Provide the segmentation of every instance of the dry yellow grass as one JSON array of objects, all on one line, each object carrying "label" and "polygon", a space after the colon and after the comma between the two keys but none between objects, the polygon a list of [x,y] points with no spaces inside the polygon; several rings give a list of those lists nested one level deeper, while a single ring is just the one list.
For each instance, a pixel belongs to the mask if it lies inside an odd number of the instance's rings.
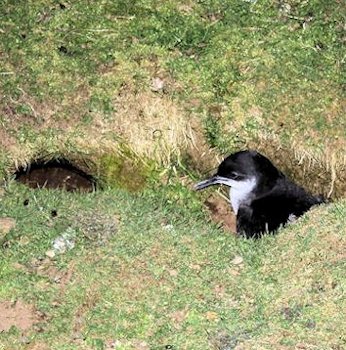
[{"label": "dry yellow grass", "polygon": [[[279,125],[273,124],[273,120],[264,114],[263,110],[258,106],[254,105],[249,102],[253,97],[247,94],[236,98],[232,101],[231,108],[232,122],[225,122],[230,111],[223,108],[221,114],[221,121],[220,125],[226,135],[241,135],[244,141],[245,147],[255,149],[264,154],[274,162],[281,170],[313,192],[334,198],[339,198],[345,196],[346,192],[346,139],[340,136],[330,139],[326,136],[326,140],[322,140],[323,135],[322,131],[319,135],[312,135],[313,130],[307,128],[303,134],[296,131],[293,126],[291,128],[289,116],[282,119],[289,122],[280,129]],[[248,130],[246,125],[250,119],[254,127]],[[310,144],[311,140],[317,143],[320,139],[321,146],[317,148],[315,144]],[[250,107],[243,107],[244,100],[250,103]],[[282,136],[283,132],[290,133],[289,138]],[[337,130],[336,135],[342,134],[343,130]],[[339,110],[342,103],[339,101]]]},{"label": "dry yellow grass", "polygon": [[149,92],[134,94],[126,94],[119,97],[114,101],[114,105],[116,112],[110,123],[106,123],[99,120],[95,126],[100,128],[104,132],[115,132],[138,155],[153,159],[165,164],[169,163],[172,159],[178,157],[182,151],[195,145],[195,134],[190,121],[187,116],[185,111],[177,105],[177,103],[164,96]]},{"label": "dry yellow grass", "polygon": [[20,118],[11,121],[0,130],[2,138],[2,146],[9,158],[9,162],[14,164],[14,167],[24,166],[34,159],[39,158],[48,158],[59,155],[72,158],[93,159],[95,154],[99,155],[116,152],[120,145],[126,145],[135,155],[156,161],[162,165],[167,165],[174,159],[178,159],[185,151],[196,147],[196,131],[193,126],[198,125],[195,119],[191,117],[174,101],[163,95],[150,92],[145,92],[135,94],[131,92],[122,94],[114,99],[114,112],[109,118],[96,114],[89,124],[84,125],[71,118],[71,120],[54,120],[50,114],[46,114],[47,106],[38,107],[35,102],[30,103],[38,116],[45,115],[45,120],[38,125],[36,118],[30,123],[23,122],[37,134],[23,145],[18,137],[14,137],[7,131],[20,123]]},{"label": "dry yellow grass", "polygon": [[[107,116],[97,112],[92,112],[90,121],[85,123],[81,120],[91,93],[87,86],[81,81],[77,90],[70,96],[65,96],[60,105],[54,100],[38,101],[23,90],[17,100],[9,100],[1,107],[7,117],[0,127],[0,140],[3,152],[7,158],[10,172],[21,166],[25,166],[35,158],[50,158],[61,155],[74,160],[81,166],[85,161],[97,163],[100,155],[121,152],[121,146],[125,145],[137,158],[153,160],[161,165],[166,166],[174,160],[188,157],[192,166],[199,171],[203,172],[216,167],[222,156],[206,144],[201,117],[189,111],[187,105],[174,100],[164,93],[153,92],[148,88],[138,92],[131,84],[115,93],[111,100],[113,111]],[[308,146],[312,131],[307,129],[304,135],[294,133],[284,142],[280,130],[272,126],[261,108],[252,103],[255,92],[254,87],[247,87],[239,97],[233,99],[229,111],[225,106],[220,107],[219,118],[222,131],[227,137],[240,134],[244,141],[244,147],[253,148],[265,154],[287,174],[313,192],[336,198],[344,196],[346,192],[346,164],[345,139],[341,137],[330,140],[322,147]],[[340,113],[342,101],[335,101],[327,108],[331,119],[335,113]],[[15,112],[18,105],[26,105],[29,109],[28,115],[20,115]],[[249,132],[246,128],[246,124],[250,117],[256,127]],[[19,127],[27,129],[31,135],[23,138],[20,134]],[[232,123],[227,122],[228,113],[233,115]],[[283,115],[285,122],[290,119]],[[104,79],[113,79],[107,75]]]},{"label": "dry yellow grass", "polygon": [[311,191],[318,194],[322,194],[329,198],[339,198],[345,196],[346,192],[346,155],[341,147],[333,151],[330,149],[324,149],[320,151],[309,149],[298,140],[293,140],[289,146],[284,144],[279,140],[278,135],[274,133],[258,132],[256,136],[248,142],[250,148],[254,148],[268,156],[276,165],[290,177],[306,187]]}]

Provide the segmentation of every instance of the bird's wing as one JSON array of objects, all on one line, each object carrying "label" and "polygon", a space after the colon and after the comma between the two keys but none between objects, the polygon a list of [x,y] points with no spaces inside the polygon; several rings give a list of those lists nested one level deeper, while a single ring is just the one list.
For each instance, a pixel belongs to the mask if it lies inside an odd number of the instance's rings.
[{"label": "bird's wing", "polygon": [[287,222],[290,214],[294,214],[294,205],[295,199],[284,194],[275,193],[271,193],[267,195],[253,200],[250,205],[241,205],[238,211],[237,218],[237,232],[241,235],[243,235],[249,238],[256,238],[267,232],[272,232],[276,230]]},{"label": "bird's wing", "polygon": [[251,207],[247,205],[242,205],[238,208],[236,227],[237,225],[237,232],[238,234],[247,238],[259,238],[265,230],[265,226],[262,222],[257,220],[256,215],[255,216]]}]

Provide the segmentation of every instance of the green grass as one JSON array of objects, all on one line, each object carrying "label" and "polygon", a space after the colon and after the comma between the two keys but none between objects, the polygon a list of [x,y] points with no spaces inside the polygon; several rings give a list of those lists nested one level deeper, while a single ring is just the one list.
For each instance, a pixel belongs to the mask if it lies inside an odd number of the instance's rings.
[{"label": "green grass", "polygon": [[[10,0],[1,3],[4,20],[1,28],[2,70],[1,89],[5,97],[2,103],[2,119],[9,132],[14,127],[5,117],[9,113],[21,119],[21,127],[65,129],[64,123],[69,121],[77,124],[82,133],[90,134],[90,125],[100,118],[106,124],[118,116],[114,101],[115,95],[128,90],[133,94],[148,90],[151,77],[162,76],[169,84],[165,92],[189,113],[191,100],[198,100],[198,113],[223,119],[226,142],[218,142],[214,145],[223,153],[243,145],[250,144],[254,137],[259,137],[266,147],[272,145],[263,139],[263,134],[275,135],[282,146],[289,147],[293,143],[301,149],[317,155],[334,153],[342,160],[343,143],[339,140],[345,137],[345,125],[342,109],[344,94],[344,16],[343,5],[338,2],[327,3],[323,1],[307,2],[288,1],[280,5],[272,1],[247,2],[242,0],[232,1],[205,1],[197,3],[169,1],[162,3],[150,0],[143,0],[132,3],[107,1],[92,5],[83,1],[74,4],[46,1],[32,1],[26,5],[19,5]],[[23,141],[35,144],[32,137],[24,132],[17,136]],[[224,111],[221,117],[214,114],[215,106]]]},{"label": "green grass", "polygon": [[[178,192],[174,185],[163,186],[154,192],[150,190],[139,194],[108,190],[83,196],[52,191],[34,191],[12,183],[1,200],[0,215],[16,218],[17,226],[6,238],[6,243],[1,252],[1,300],[23,300],[35,306],[44,316],[40,323],[41,332],[29,331],[28,336],[32,344],[46,343],[53,349],[104,349],[110,342],[119,341],[122,349],[137,349],[142,341],[148,349],[163,349],[170,344],[176,349],[217,349],[221,342],[225,348],[231,344],[243,344],[244,348],[276,349],[281,346],[295,347],[300,344],[321,349],[345,346],[343,309],[346,305],[343,295],[346,286],[343,272],[345,265],[343,248],[345,241],[345,203],[334,204],[316,210],[275,236],[256,241],[239,239],[209,223],[198,199],[186,189]],[[52,248],[52,241],[69,227],[77,231],[75,248],[52,259],[45,257],[45,252]],[[25,349],[29,345],[21,344],[19,332],[0,334],[0,342],[5,349]],[[107,221],[118,220],[117,229],[107,233]],[[87,238],[85,232],[91,232],[97,237],[106,236],[105,240]],[[233,259],[242,256],[243,263],[233,264]],[[53,209],[58,211],[58,217],[50,217]],[[28,199],[30,204],[23,206],[23,199]]]},{"label": "green grass", "polygon": [[[210,222],[202,202],[207,194],[195,195],[188,186],[214,167],[220,155],[250,146],[264,152],[289,175],[315,192],[331,193],[337,199],[345,195],[345,120],[343,111],[345,96],[345,10],[341,1],[222,1],[156,0],[77,2],[46,0],[22,2],[3,0],[0,6],[0,183],[6,191],[0,195],[0,217],[13,217],[17,225],[5,238],[0,249],[0,300],[24,300],[41,313],[40,323],[29,330],[24,341],[18,328],[0,335],[0,348],[9,349],[56,349],[110,349],[115,343],[119,349],[190,349],[291,349],[295,348],[340,349],[346,347],[344,334],[345,284],[345,201],[341,199],[313,211],[275,236],[256,241],[238,239]],[[86,163],[105,185],[105,190],[90,194],[72,194],[56,191],[32,191],[10,180],[15,168],[37,158],[52,158],[63,155],[84,167]],[[46,256],[53,240],[68,231],[73,233],[76,245],[72,250],[51,259]],[[152,91],[153,78],[160,78],[164,84],[163,90]],[[244,263],[231,262],[241,256]],[[123,174],[132,173],[129,181]]]}]

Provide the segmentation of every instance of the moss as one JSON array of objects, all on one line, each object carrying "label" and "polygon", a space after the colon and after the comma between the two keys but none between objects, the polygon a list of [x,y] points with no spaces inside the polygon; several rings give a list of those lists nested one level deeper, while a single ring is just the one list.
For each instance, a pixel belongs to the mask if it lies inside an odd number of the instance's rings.
[{"label": "moss", "polygon": [[135,154],[126,146],[122,146],[120,151],[102,155],[99,160],[98,173],[98,177],[103,185],[112,187],[125,189],[131,192],[135,192],[140,190],[147,186],[149,179],[155,176],[155,164],[148,160],[141,158]]}]

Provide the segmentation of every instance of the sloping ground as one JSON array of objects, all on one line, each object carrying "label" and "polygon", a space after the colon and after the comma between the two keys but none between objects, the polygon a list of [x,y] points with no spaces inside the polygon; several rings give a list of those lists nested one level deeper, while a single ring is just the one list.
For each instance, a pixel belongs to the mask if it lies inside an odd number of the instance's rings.
[{"label": "sloping ground", "polygon": [[243,341],[239,349],[290,349],[294,348],[309,349],[343,349],[346,345],[344,330],[346,325],[342,312],[346,306],[345,289],[346,285],[343,272],[346,264],[345,248],[346,244],[345,213],[345,202],[312,211],[298,223],[283,231],[266,255],[257,271],[251,271],[247,277],[246,298],[253,301],[244,303],[244,314],[251,313],[260,307],[267,320],[267,331]]},{"label": "sloping ground", "polygon": [[[0,179],[35,158],[46,159],[62,156],[108,181],[134,191],[140,189],[153,170],[160,170],[145,192],[130,193],[116,189],[82,195],[50,191],[34,191],[7,180],[0,192],[0,217],[14,224],[1,234],[0,263],[0,300],[6,306],[20,300],[40,315],[38,322],[23,332],[15,326],[0,335],[0,347],[7,349],[213,349],[342,349],[346,347],[344,312],[345,228],[346,204],[343,200],[318,208],[275,236],[256,241],[242,240],[208,222],[199,197],[188,188],[191,172],[205,173],[215,166],[221,155],[239,148],[252,147],[264,152],[289,175],[316,192],[343,198],[345,192],[345,84],[344,80],[345,6],[342,1],[203,1],[102,1],[54,2],[46,0],[17,3],[5,0],[0,3],[2,18],[0,25]],[[60,243],[72,239],[67,246],[72,248],[59,255],[52,247],[57,238]]]},{"label": "sloping ground", "polygon": [[[21,300],[32,306],[40,317],[34,326],[22,332],[15,328],[0,335],[0,344],[6,349],[31,349],[42,343],[52,349],[143,349],[209,349],[342,349],[346,346],[344,313],[345,307],[345,231],[346,203],[331,204],[315,209],[275,236],[255,241],[240,239],[208,222],[195,195],[178,185],[160,186],[138,195],[115,190],[83,195],[54,191],[35,191],[13,183],[1,197],[0,216],[16,217],[16,226],[6,236],[1,250],[0,297],[1,302]],[[74,241],[65,252],[52,254],[53,243],[58,236],[67,238]]]},{"label": "sloping ground", "polygon": [[8,171],[14,165],[23,165],[35,158],[63,156],[77,160],[81,166],[85,160],[100,166],[102,155],[115,154],[124,146],[131,150],[133,157],[149,159],[166,166],[177,160],[186,161],[196,169],[206,171],[217,163],[215,153],[209,154],[211,146],[219,155],[248,146],[265,151],[277,164],[292,164],[294,177],[306,185],[317,184],[319,192],[339,196],[345,194],[345,107],[344,72],[345,61],[343,47],[345,41],[344,4],[338,1],[326,2],[267,1],[263,2],[231,1],[184,2],[142,0],[131,3],[107,1],[92,5],[87,1],[53,3],[49,1],[32,1],[21,5],[2,0],[0,8],[3,18],[0,29],[1,90],[0,114],[1,170]]}]

